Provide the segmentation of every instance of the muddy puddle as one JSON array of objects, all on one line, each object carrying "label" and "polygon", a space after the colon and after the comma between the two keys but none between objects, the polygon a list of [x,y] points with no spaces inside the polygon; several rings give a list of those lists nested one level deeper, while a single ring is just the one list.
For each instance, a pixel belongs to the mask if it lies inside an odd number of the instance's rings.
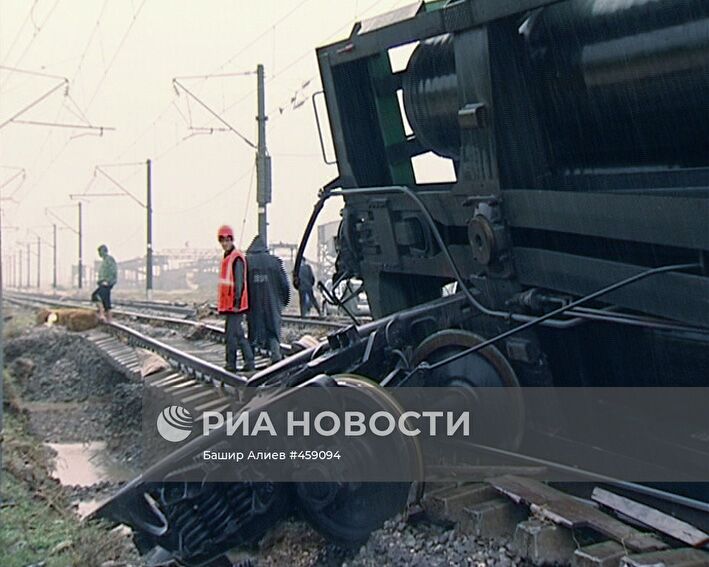
[{"label": "muddy puddle", "polygon": [[86,443],[69,442],[65,443],[44,443],[54,454],[52,470],[52,477],[57,479],[63,485],[75,491],[76,496],[73,500],[76,512],[80,517],[84,518],[95,510],[109,498],[110,494],[106,493],[106,489],[120,485],[136,476],[137,472],[134,468],[115,458],[108,450],[104,441],[93,441]]},{"label": "muddy puddle", "polygon": [[52,475],[64,485],[85,487],[94,485],[101,482],[123,482],[131,479],[137,473],[124,463],[118,461],[109,454],[104,441],[96,441],[88,443],[44,443],[56,453]]},{"label": "muddy puddle", "polygon": [[28,429],[47,450],[52,477],[65,487],[80,516],[86,516],[140,472],[142,384],[113,369],[90,342],[81,336],[57,329],[33,328],[19,337],[8,342],[6,353],[16,395],[15,402],[27,418]]}]

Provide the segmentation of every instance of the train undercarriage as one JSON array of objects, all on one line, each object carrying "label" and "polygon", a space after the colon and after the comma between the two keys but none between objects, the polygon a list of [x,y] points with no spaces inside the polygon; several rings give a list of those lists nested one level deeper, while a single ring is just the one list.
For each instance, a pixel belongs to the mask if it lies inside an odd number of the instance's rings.
[{"label": "train undercarriage", "polygon": [[[245,409],[264,391],[287,392],[308,386],[361,389],[382,407],[392,407],[391,390],[409,387],[450,388],[466,393],[479,416],[497,413],[498,452],[520,455],[533,439],[560,439],[568,424],[567,408],[555,402],[555,391],[631,388],[694,392],[696,407],[659,407],[632,424],[639,444],[683,453],[675,484],[632,485],[633,492],[649,498],[671,493],[705,523],[709,454],[705,429],[709,358],[709,145],[709,8],[704,1],[466,0],[417,4],[356,25],[349,38],[317,50],[339,176],[321,190],[299,251],[299,259],[326,199],[344,199],[336,280],[363,280],[374,320],[333,333],[322,343],[251,377],[241,398]],[[189,451],[169,457],[119,492],[99,513],[133,527],[140,547],[156,560],[166,557],[197,565],[231,547],[255,540],[294,507],[335,542],[356,545],[392,514],[405,509],[426,477],[394,483],[319,482],[257,483],[169,482],[171,472]],[[428,152],[452,160],[455,182],[417,183],[413,159]],[[490,408],[475,392],[501,388],[509,393],[504,407]],[[687,438],[663,439],[663,423],[670,418],[687,425]],[[394,71],[389,51],[408,44],[413,51],[404,70]],[[584,445],[587,453],[608,441],[607,454],[621,460],[607,436]],[[527,404],[524,392],[537,389],[550,395],[534,404]],[[536,454],[534,464],[559,465],[553,455]]]}]

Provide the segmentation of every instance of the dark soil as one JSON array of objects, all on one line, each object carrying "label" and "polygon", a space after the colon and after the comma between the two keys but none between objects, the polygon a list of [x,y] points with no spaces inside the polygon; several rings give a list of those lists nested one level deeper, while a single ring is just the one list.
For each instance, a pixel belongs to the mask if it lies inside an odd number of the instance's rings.
[{"label": "dark soil", "polygon": [[15,377],[19,396],[26,401],[76,402],[111,396],[117,384],[126,382],[127,378],[107,365],[95,348],[81,334],[68,332],[58,328],[37,327],[18,337],[9,341],[5,348],[6,362]]}]

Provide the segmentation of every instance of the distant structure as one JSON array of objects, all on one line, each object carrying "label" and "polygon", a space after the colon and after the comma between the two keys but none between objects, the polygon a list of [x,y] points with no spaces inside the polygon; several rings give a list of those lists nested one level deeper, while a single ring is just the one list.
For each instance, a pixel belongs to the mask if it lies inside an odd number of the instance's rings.
[{"label": "distant structure", "polygon": [[[212,248],[202,249],[185,247],[178,249],[166,249],[153,253],[153,285],[155,290],[195,290],[200,288],[209,289],[217,285],[219,274],[219,253]],[[118,262],[118,271],[122,289],[145,289],[145,257],[141,256]],[[283,262],[288,274],[292,273],[297,244],[280,242],[270,244],[270,248]],[[99,263],[90,267],[84,266],[86,277],[93,278]]]},{"label": "distant structure", "polygon": [[331,277],[335,270],[335,261],[337,256],[336,245],[336,240],[340,221],[332,221],[334,222],[324,223],[317,226],[317,263],[313,267],[318,281],[326,282]]}]

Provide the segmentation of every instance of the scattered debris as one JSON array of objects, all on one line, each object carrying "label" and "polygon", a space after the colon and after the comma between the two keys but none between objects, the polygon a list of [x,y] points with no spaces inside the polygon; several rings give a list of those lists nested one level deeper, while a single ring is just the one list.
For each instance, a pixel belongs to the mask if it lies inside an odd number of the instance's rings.
[{"label": "scattered debris", "polygon": [[589,503],[584,503],[573,497],[532,479],[512,476],[506,476],[489,480],[491,484],[499,491],[518,503],[527,504],[532,512],[538,517],[570,529],[586,527],[615,540],[621,543],[630,550],[638,552],[647,552],[666,549],[669,545],[648,534],[643,533],[602,512]]},{"label": "scattered debris", "polygon": [[61,309],[41,309],[37,314],[36,320],[38,324],[45,324],[50,327],[56,324],[65,326],[72,331],[83,331],[94,328],[98,325],[99,321],[97,313],[91,309],[69,308]]},{"label": "scattered debris", "polygon": [[670,536],[694,547],[702,547],[709,544],[709,535],[696,527],[653,508],[618,495],[600,488],[595,488],[592,495],[593,500],[621,514],[626,517],[631,518],[648,527]]}]

